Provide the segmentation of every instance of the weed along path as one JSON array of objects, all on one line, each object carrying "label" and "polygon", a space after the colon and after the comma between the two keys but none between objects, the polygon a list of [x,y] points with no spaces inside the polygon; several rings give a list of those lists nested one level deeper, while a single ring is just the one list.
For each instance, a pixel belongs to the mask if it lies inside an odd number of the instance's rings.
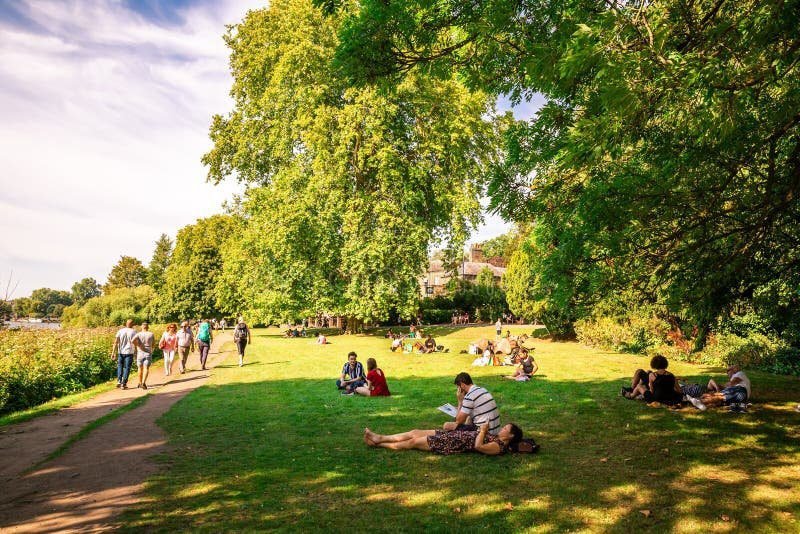
[{"label": "weed along path", "polygon": [[[152,456],[166,451],[166,437],[156,421],[180,399],[206,382],[211,373],[198,369],[197,354],[192,354],[188,372],[165,377],[162,361],[153,365],[147,393],[138,389],[116,390],[99,395],[93,399],[51,415],[4,428],[0,440],[0,532],[49,532],[105,530],[114,526],[116,518],[124,509],[138,501],[146,478],[157,470]],[[232,337],[228,333],[216,335],[212,346],[208,365],[211,369],[228,355],[219,349]],[[100,418],[111,419],[87,433],[79,431],[87,425],[101,423]],[[130,383],[135,383],[136,379],[133,374]]]}]

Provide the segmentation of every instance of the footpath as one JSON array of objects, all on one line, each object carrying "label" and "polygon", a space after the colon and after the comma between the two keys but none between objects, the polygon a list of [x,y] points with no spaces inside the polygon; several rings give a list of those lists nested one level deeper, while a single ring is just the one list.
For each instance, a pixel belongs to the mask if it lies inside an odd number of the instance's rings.
[{"label": "footpath", "polygon": [[[206,383],[212,369],[234,350],[220,352],[221,345],[232,340],[231,333],[217,333],[211,347],[206,371],[200,370],[198,353],[190,354],[187,372],[180,375],[175,364],[173,374],[165,377],[163,362],[153,363],[148,381],[149,390],[136,389],[135,365],[132,372],[128,390],[117,389],[99,395],[85,402],[27,422],[0,428],[0,532],[94,532],[114,529],[117,516],[139,501],[147,478],[158,470],[153,456],[168,452],[165,434],[156,423],[157,419],[188,393]],[[63,454],[49,461],[45,460],[86,425],[142,396],[148,397],[143,404],[102,425],[71,445]]]}]

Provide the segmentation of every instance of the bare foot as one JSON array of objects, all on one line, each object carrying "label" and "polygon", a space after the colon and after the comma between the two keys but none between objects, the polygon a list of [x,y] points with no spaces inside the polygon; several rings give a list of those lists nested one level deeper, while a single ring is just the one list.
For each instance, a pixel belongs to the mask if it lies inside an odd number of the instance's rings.
[{"label": "bare foot", "polygon": [[374,445],[378,444],[380,441],[380,439],[378,439],[378,435],[376,434],[368,428],[365,428],[364,435],[366,440],[370,442]]}]

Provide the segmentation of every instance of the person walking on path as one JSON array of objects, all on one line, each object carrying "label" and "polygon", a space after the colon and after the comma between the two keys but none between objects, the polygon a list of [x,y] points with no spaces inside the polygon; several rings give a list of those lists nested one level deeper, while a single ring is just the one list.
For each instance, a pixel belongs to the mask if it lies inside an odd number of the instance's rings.
[{"label": "person walking on path", "polygon": [[128,319],[124,327],[119,330],[116,334],[111,353],[111,357],[117,361],[117,388],[127,389],[127,383],[135,350],[133,339],[136,335],[136,331],[132,328],[133,324],[133,319]]},{"label": "person walking on path", "polygon": [[224,332],[227,325],[225,318],[222,318],[219,323],[221,331]]},{"label": "person walking on path", "polygon": [[496,332],[497,338],[500,338],[502,331],[502,322],[500,318],[499,317],[496,323],[495,322]]},{"label": "person walking on path", "polygon": [[180,357],[179,370],[181,374],[185,373],[189,353],[194,351],[195,342],[194,341],[194,336],[192,332],[188,321],[183,321],[181,324],[181,329],[177,334],[178,353]]},{"label": "person walking on path", "polygon": [[206,363],[213,338],[212,329],[208,319],[204,319],[198,326],[197,339],[197,344],[199,352],[201,367],[202,370],[206,370]]},{"label": "person walking on path", "polygon": [[137,350],[137,365],[138,383],[137,388],[148,389],[146,382],[149,374],[149,369],[152,362],[152,354],[155,343],[154,334],[149,331],[149,323],[143,322],[139,333],[134,337],[133,342]]},{"label": "person walking on path", "polygon": [[241,316],[240,318],[239,316],[237,324],[234,330],[234,340],[236,344],[239,358],[239,366],[242,366],[246,347],[251,341],[250,332],[248,327]]},{"label": "person walking on path", "polygon": [[165,376],[171,376],[174,358],[177,348],[177,325],[174,323],[170,323],[164,332],[159,342],[159,347],[162,351],[163,355],[165,372]]}]

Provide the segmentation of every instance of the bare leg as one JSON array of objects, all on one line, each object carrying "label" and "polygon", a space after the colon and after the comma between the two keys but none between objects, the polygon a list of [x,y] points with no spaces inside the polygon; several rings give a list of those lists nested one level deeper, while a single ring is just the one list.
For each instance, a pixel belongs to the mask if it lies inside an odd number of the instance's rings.
[{"label": "bare leg", "polygon": [[418,430],[416,429],[402,433],[391,435],[381,435],[376,433],[365,427],[365,436],[371,441],[377,444],[388,442],[398,442],[405,441],[421,437],[425,437],[435,434],[435,430]]},{"label": "bare leg", "polygon": [[369,396],[372,394],[367,386],[360,386],[355,389],[355,393],[365,396]]},{"label": "bare leg", "polygon": [[427,436],[422,436],[397,442],[386,442],[376,443],[376,446],[396,450],[402,450],[415,449],[428,451],[430,449],[427,440]]},{"label": "bare leg", "polygon": [[144,365],[139,369],[140,371],[141,375],[141,382],[145,387],[149,373],[149,365]]},{"label": "bare leg", "polygon": [[710,379],[707,386],[707,390],[710,392],[719,392],[721,389],[718,385],[714,380],[714,378]]},{"label": "bare leg", "polygon": [[634,389],[641,383],[646,381],[645,378],[647,375],[643,369],[637,369],[634,374],[632,380],[631,384],[631,388]]},{"label": "bare leg", "polygon": [[713,407],[720,406],[724,404],[724,394],[717,392],[709,392],[701,396],[701,402],[702,402],[709,407]]}]

